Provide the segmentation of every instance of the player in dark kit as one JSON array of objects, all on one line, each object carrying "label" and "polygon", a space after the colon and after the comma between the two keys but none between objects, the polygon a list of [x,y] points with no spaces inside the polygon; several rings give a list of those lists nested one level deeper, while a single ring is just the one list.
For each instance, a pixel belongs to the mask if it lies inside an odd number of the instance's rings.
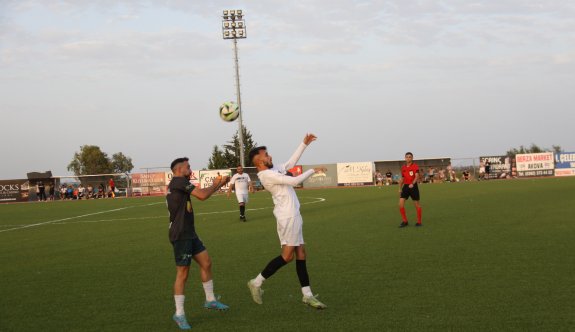
[{"label": "player in dark kit", "polygon": [[207,199],[230,180],[227,176],[216,178],[211,187],[200,189],[189,182],[191,173],[188,158],[178,158],[172,162],[171,169],[174,175],[168,187],[166,198],[170,221],[169,234],[169,239],[173,246],[177,272],[176,280],[174,284],[174,297],[176,309],[173,319],[181,329],[191,329],[186,319],[184,308],[184,290],[187,279],[192,258],[199,266],[206,298],[204,306],[206,309],[227,310],[228,306],[220,302],[214,297],[211,267],[211,260],[202,242],[196,233],[194,223],[194,214],[191,199],[191,195],[202,201]]},{"label": "player in dark kit", "polygon": [[420,200],[420,196],[418,187],[419,173],[419,168],[413,161],[413,155],[410,151],[405,154],[406,164],[402,166],[401,171],[402,176],[399,181],[399,191],[400,195],[399,204],[400,212],[402,217],[402,221],[399,228],[408,226],[407,218],[404,207],[405,201],[411,197],[414,202],[417,212],[417,218],[418,220],[416,226],[422,226],[422,210],[419,202]]}]

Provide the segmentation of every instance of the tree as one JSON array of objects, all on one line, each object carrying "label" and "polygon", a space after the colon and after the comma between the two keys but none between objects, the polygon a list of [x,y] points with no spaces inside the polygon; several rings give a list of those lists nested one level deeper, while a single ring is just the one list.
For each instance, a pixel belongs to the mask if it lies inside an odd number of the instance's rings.
[{"label": "tree", "polygon": [[552,149],[546,148],[542,148],[537,145],[533,143],[532,143],[530,147],[526,148],[526,147],[522,145],[518,148],[512,148],[506,152],[507,156],[513,158],[518,154],[536,153],[547,152],[563,152],[562,148],[558,145],[552,145]]},{"label": "tree", "polygon": [[84,145],[80,147],[80,151],[75,153],[74,156],[67,169],[77,175],[101,174],[110,173],[114,170],[111,162],[106,153],[102,152],[98,146],[92,145]]},{"label": "tree", "polygon": [[562,146],[556,145],[552,145],[552,148],[553,152],[557,153],[561,153],[565,151],[560,147]]},{"label": "tree", "polygon": [[114,173],[130,173],[131,171],[134,167],[131,158],[126,156],[121,152],[120,152],[113,154],[111,161],[112,166]]},{"label": "tree", "polygon": [[[231,141],[224,145],[224,155],[229,166],[230,167],[235,167],[241,164],[240,159],[240,148],[238,131],[236,131]],[[251,160],[247,160],[250,150],[258,145],[253,139],[251,132],[244,126],[242,126],[243,137],[244,141],[244,148],[245,166],[249,167],[253,166]]]},{"label": "tree", "polygon": [[[240,165],[240,148],[238,132],[237,130],[232,139],[225,144],[221,150],[218,146],[214,146],[214,149],[208,163],[208,169],[213,169],[232,168]],[[253,166],[251,160],[247,160],[250,150],[258,145],[253,139],[251,133],[244,125],[242,128],[244,139],[244,149],[245,165],[248,167]]]},{"label": "tree", "polygon": [[217,169],[228,168],[226,161],[224,157],[224,152],[216,145],[214,145],[213,151],[208,163],[208,169]]},{"label": "tree", "polygon": [[131,158],[125,155],[121,152],[115,153],[111,158],[97,146],[93,145],[84,145],[80,147],[80,151],[75,153],[73,158],[67,167],[68,170],[73,172],[76,176],[85,175],[105,174],[114,173],[129,173],[134,167]]}]

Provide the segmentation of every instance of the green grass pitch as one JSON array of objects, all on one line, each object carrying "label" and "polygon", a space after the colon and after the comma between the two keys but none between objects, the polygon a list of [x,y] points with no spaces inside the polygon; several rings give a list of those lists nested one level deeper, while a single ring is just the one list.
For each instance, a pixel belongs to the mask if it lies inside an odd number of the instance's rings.
[{"label": "green grass pitch", "polygon": [[[303,306],[294,264],[287,265],[264,284],[264,305],[252,303],[246,284],[280,251],[268,192],[250,196],[247,224],[239,222],[235,199],[219,195],[204,202],[194,201],[197,230],[213,260],[215,290],[231,308],[228,312],[213,312],[202,309],[204,298],[197,267],[193,266],[186,292],[186,314],[195,331],[382,331],[386,330],[441,331],[560,331],[575,330],[575,178],[544,179],[421,185],[424,227],[414,228],[415,211],[411,202],[406,205],[411,226],[398,230],[397,187],[374,187],[299,191],[312,288],[329,307],[322,312]],[[127,199],[0,205],[0,331],[177,331],[171,319],[174,310],[172,288],[175,272],[171,246],[168,241],[167,209],[162,198]]]}]

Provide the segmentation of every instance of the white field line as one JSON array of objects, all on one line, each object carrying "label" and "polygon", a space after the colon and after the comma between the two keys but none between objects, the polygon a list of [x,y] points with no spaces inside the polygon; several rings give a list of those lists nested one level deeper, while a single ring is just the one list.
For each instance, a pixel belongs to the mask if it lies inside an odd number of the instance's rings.
[{"label": "white field line", "polygon": [[163,202],[156,202],[152,203],[143,205],[138,205],[125,207],[97,212],[76,216],[65,218],[33,224],[26,225],[22,225],[18,227],[1,230],[0,229],[0,233],[27,228],[35,227],[50,224],[56,223],[69,220],[81,218],[96,215],[124,210],[137,207],[149,206],[153,205],[162,204],[166,204]]},{"label": "white field line", "polygon": [[[151,219],[168,218],[168,215],[164,215],[160,216],[151,216],[143,217],[123,218],[113,219],[91,220],[85,220],[62,222],[54,222],[53,225],[60,225],[74,223],[93,223],[113,221],[143,220]],[[196,216],[201,215],[223,214],[230,213],[237,213],[238,209],[234,209],[236,210],[205,212],[195,213]],[[316,199],[316,201],[310,202],[301,203],[301,205],[305,205],[319,203],[327,201],[325,198],[321,198],[309,197],[311,199]],[[268,209],[272,209],[274,207],[264,207],[260,208],[256,208],[246,209],[246,211],[255,211]]]}]

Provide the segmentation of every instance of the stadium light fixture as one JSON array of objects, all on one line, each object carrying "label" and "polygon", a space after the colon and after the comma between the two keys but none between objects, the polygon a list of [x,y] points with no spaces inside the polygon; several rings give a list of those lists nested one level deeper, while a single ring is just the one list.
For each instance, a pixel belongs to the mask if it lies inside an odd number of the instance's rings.
[{"label": "stadium light fixture", "polygon": [[237,39],[243,39],[247,38],[246,24],[244,18],[243,11],[240,9],[236,10],[223,10],[222,21],[222,33],[223,39],[232,39],[233,41],[235,68],[236,87],[237,103],[239,111],[238,124],[238,134],[240,150],[240,164],[244,167],[245,165],[244,150],[243,124],[242,116],[243,112],[241,104],[240,82],[239,75],[239,65],[238,56]]},{"label": "stadium light fixture", "polygon": [[[231,39],[246,38],[247,36],[245,29],[246,25],[243,16],[243,10],[223,10],[222,23],[222,30],[224,39]],[[238,29],[243,29],[242,34],[233,32]]]}]

